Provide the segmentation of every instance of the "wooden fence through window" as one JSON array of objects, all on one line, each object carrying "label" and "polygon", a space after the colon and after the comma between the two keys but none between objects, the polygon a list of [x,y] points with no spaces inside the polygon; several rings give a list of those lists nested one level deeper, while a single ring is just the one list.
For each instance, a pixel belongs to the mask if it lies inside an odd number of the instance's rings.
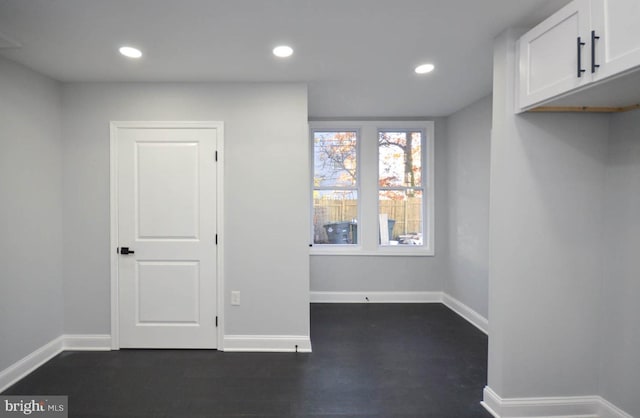
[{"label": "wooden fence through window", "polygon": [[[313,216],[314,232],[314,243],[328,243],[328,238],[325,225],[344,222],[358,222],[357,204],[357,200],[353,199],[314,199],[314,212]],[[389,219],[395,220],[395,223],[392,235],[389,239],[397,240],[399,235],[420,232],[422,231],[422,198],[410,197],[406,200],[385,200],[379,201],[379,213],[388,215]]]}]

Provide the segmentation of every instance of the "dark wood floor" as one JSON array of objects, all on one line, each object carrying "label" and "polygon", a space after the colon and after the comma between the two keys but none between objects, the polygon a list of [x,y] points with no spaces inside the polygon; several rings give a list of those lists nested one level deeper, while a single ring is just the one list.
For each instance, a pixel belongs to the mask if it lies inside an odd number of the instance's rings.
[{"label": "dark wood floor", "polygon": [[311,310],[312,354],[279,353],[228,353],[200,350],[124,350],[108,352],[64,352],[9,389],[3,394],[44,395],[68,395],[71,417],[331,417],[407,417],[460,418],[491,417],[479,404],[486,381],[487,337],[441,304],[313,304]]}]

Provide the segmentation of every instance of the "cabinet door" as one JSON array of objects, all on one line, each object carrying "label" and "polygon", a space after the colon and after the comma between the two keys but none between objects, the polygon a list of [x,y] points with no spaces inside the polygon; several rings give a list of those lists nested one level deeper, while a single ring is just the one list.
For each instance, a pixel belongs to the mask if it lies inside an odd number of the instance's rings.
[{"label": "cabinet door", "polygon": [[519,105],[521,109],[529,107],[579,87],[591,81],[591,71],[586,71],[589,64],[589,60],[590,10],[589,0],[574,0],[566,6],[522,36],[519,41]]},{"label": "cabinet door", "polygon": [[594,41],[595,55],[595,63],[600,66],[591,68],[591,62],[589,70],[594,72],[594,78],[599,80],[622,72],[640,66],[640,0],[592,0],[592,24],[595,35],[600,37]]}]

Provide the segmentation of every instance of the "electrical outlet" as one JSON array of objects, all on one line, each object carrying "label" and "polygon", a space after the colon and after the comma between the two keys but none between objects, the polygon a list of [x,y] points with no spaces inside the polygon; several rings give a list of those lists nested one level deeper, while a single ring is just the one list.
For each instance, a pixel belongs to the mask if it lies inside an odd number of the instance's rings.
[{"label": "electrical outlet", "polygon": [[231,294],[231,305],[235,306],[239,306],[240,304],[240,291],[232,291]]}]

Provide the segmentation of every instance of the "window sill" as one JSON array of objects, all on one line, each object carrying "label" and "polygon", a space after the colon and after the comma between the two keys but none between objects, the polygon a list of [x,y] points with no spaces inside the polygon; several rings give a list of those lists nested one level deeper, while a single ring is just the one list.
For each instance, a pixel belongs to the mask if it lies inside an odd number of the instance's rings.
[{"label": "window sill", "polygon": [[329,246],[325,247],[313,246],[310,250],[310,256],[386,256],[409,257],[431,257],[435,256],[434,251],[426,248],[399,248],[395,246],[389,248],[381,247],[376,250],[365,250],[357,246],[349,246],[345,247]]}]

